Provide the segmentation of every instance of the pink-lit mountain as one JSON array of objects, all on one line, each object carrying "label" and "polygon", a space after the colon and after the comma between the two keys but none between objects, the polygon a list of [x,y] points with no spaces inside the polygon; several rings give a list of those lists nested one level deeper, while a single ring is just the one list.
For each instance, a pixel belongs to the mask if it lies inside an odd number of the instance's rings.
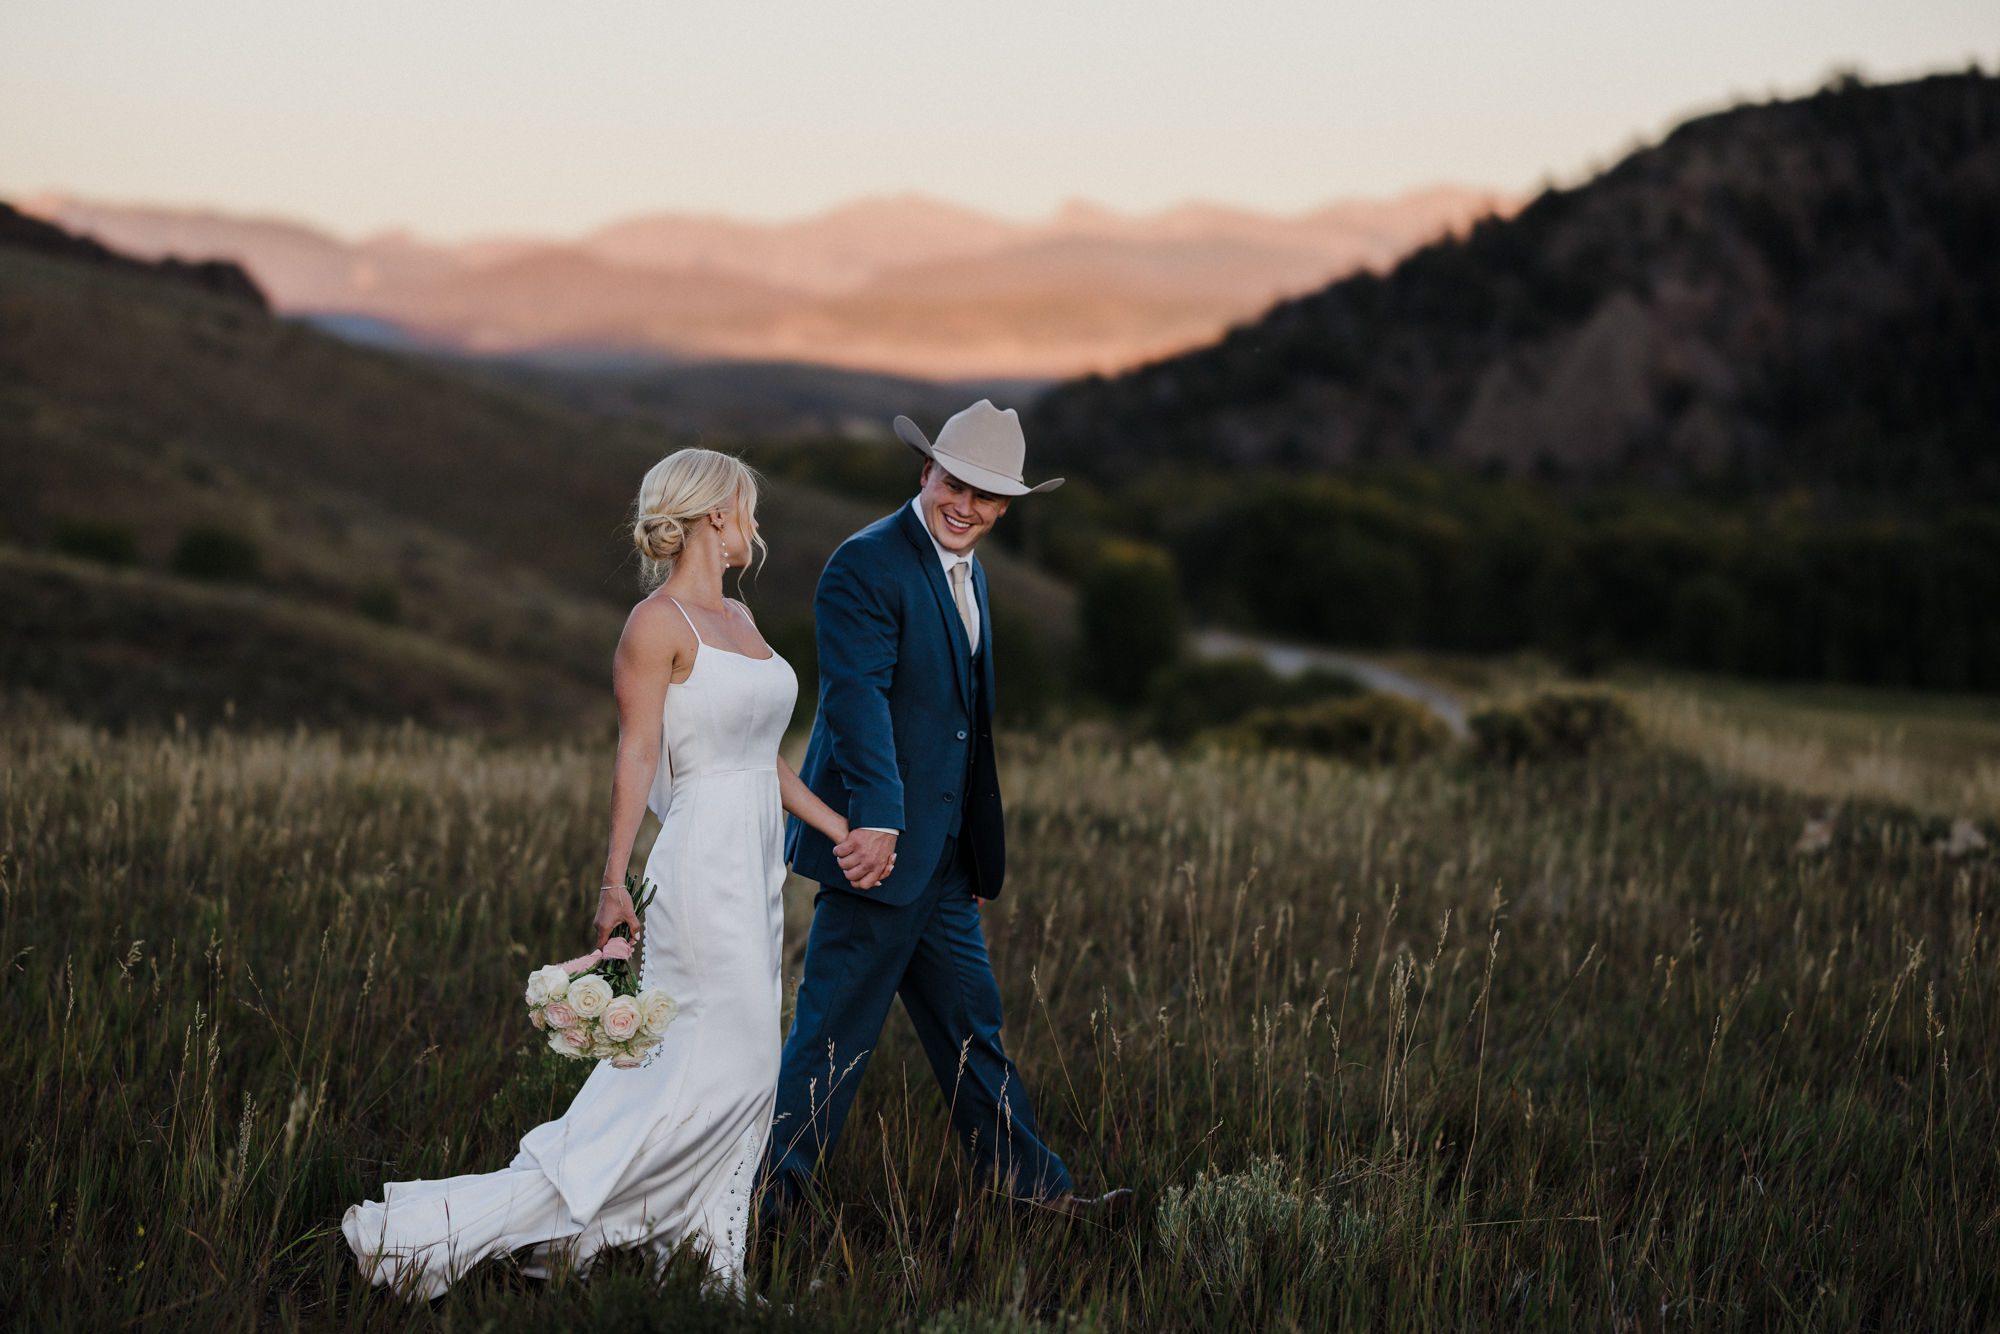
[{"label": "pink-lit mountain", "polygon": [[431,344],[477,352],[516,352],[581,344],[698,358],[787,359],[934,377],[1055,376],[1115,370],[1211,341],[1232,325],[1356,270],[1385,268],[1420,244],[1519,202],[1490,191],[1440,186],[1393,199],[1344,201],[1288,217],[1197,202],[1142,216],[1072,200],[1041,222],[1017,222],[910,193],[859,200],[799,221],[761,224],[712,214],[656,213],[620,221],[573,239],[510,237],[443,245],[396,232],[350,242],[301,222],[47,196],[22,201],[23,210],[136,255],[231,258],[248,269],[282,312],[369,317]]}]

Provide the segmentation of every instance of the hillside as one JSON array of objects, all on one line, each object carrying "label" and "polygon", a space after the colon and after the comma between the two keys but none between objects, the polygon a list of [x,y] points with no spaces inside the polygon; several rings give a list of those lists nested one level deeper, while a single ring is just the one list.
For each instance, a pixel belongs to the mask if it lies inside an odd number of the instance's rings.
[{"label": "hillside", "polygon": [[[217,529],[249,543],[256,567],[233,602],[200,604],[205,634],[183,639],[147,628],[176,604],[157,581],[89,579],[90,571],[8,568],[10,601],[32,585],[39,618],[8,617],[0,688],[57,686],[83,706],[200,675],[210,702],[248,696],[239,686],[256,673],[291,670],[306,643],[361,672],[351,646],[366,641],[377,661],[450,663],[451,676],[495,674],[493,690],[438,689],[454,703],[414,711],[450,721],[479,713],[481,698],[512,715],[520,683],[559,678],[583,691],[545,690],[544,718],[579,700],[591,721],[608,721],[607,663],[625,611],[638,594],[624,521],[640,476],[677,441],[639,423],[613,421],[372,349],[358,348],[265,312],[250,302],[138,269],[0,244],[0,542],[32,552],[58,546],[126,544],[140,571],[158,576],[193,529]],[[810,592],[825,556],[841,538],[874,517],[874,509],[790,483],[774,487],[762,513],[772,559],[745,591],[775,637],[807,634]],[[1062,586],[994,552],[995,595],[1057,642],[1067,642],[1072,603]],[[90,615],[94,648],[35,646],[36,637],[62,634],[66,599]],[[377,715],[403,717],[402,688],[384,693]],[[427,656],[410,648],[419,638],[439,648]]]},{"label": "hillside", "polygon": [[1362,274],[1278,306],[1210,346],[1113,377],[1091,377],[1053,388],[1037,405],[1032,436],[1064,466],[1116,479],[1163,461],[1312,467],[1408,457],[1521,474],[1722,482],[1762,493],[1800,485],[1931,498],[2000,497],[2000,179],[2000,79],[1974,71],[1881,87],[1845,79],[1805,99],[1745,106],[1690,121],[1582,186],[1545,192],[1518,214],[1423,248],[1384,275]]},{"label": "hillside", "polygon": [[886,434],[897,414],[939,421],[983,396],[1003,405],[1021,405],[1042,389],[1046,382],[1008,379],[940,381],[802,362],[710,361],[679,362],[651,354],[635,355],[587,343],[514,356],[455,359],[459,369],[544,394],[594,414],[645,420],[686,436],[712,442],[837,436],[876,443],[901,455],[906,447]]},{"label": "hillside", "polygon": [[0,247],[50,256],[175,284],[186,285],[242,301],[264,311],[269,308],[266,296],[244,269],[232,261],[217,259],[186,260],[172,254],[153,260],[126,255],[85,236],[75,234],[0,202]]},{"label": "hillside", "polygon": [[409,721],[437,728],[474,727],[499,735],[557,732],[607,713],[586,683],[558,669],[484,655],[423,634],[254,588],[209,585],[142,570],[109,568],[94,562],[0,548],[0,605],[6,606],[6,633],[0,636],[0,685],[69,714],[105,724],[233,721],[239,725],[286,729],[300,722],[338,726]]}]

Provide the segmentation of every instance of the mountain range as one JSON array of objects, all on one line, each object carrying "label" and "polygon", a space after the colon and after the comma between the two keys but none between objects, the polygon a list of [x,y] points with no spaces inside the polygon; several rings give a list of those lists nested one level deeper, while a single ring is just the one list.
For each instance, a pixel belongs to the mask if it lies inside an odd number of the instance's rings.
[{"label": "mountain range", "polygon": [[1275,306],[1210,346],[1052,388],[1035,402],[1029,433],[1048,465],[1115,480],[1169,463],[1318,469],[1377,459],[1417,459],[1503,473],[1728,486],[1766,495],[1799,487],[1934,502],[2000,499],[2000,80],[1977,69],[1881,86],[1842,76],[1809,97],[1742,106],[1690,120],[1582,185],[1545,191],[1518,212],[1424,246],[1388,271],[1358,274]]},{"label": "mountain range", "polygon": [[674,359],[806,362],[932,378],[1052,378],[1120,368],[1204,343],[1282,299],[1359,270],[1386,268],[1418,245],[1516,205],[1495,191],[1443,186],[1384,200],[1344,201],[1288,217],[1199,203],[1137,216],[1074,200],[1039,222],[1012,221],[915,194],[863,199],[796,222],[759,223],[706,214],[658,213],[612,223],[575,239],[493,238],[447,245],[396,232],[350,242],[299,221],[93,201],[54,193],[21,200],[21,210],[139,257],[230,258],[250,272],[281,313],[317,316],[342,332],[459,353],[506,354],[563,349],[649,352]]}]

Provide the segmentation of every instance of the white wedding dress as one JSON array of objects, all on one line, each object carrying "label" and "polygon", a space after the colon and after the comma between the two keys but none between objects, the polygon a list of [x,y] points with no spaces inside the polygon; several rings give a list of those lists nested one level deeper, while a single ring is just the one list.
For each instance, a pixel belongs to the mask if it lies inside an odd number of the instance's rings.
[{"label": "white wedding dress", "polygon": [[[639,1068],[619,1070],[600,1060],[563,1116],[527,1132],[512,1163],[498,1172],[385,1184],[383,1199],[349,1207],[341,1227],[366,1276],[415,1295],[435,1298],[482,1258],[523,1250],[528,1272],[544,1274],[559,1256],[580,1267],[607,1247],[645,1247],[658,1264],[689,1239],[705,1249],[713,1281],[740,1292],[749,1208],[771,1124],[781,1048],[782,820],[775,758],[796,699],[797,678],[782,657],[752,658],[698,642],[689,679],[666,692],[661,763],[648,803],[663,824],[644,871],[658,891],[644,918],[640,981],[666,990],[681,1006],[661,1043]],[[518,1007],[508,1017],[532,1036]]]}]

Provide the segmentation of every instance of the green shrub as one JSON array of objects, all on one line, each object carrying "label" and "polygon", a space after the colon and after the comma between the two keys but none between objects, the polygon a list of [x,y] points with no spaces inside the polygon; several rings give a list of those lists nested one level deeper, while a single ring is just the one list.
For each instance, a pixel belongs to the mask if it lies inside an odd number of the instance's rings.
[{"label": "green shrub", "polygon": [[1254,655],[1245,655],[1180,661],[1156,675],[1149,696],[1152,734],[1167,744],[1181,744],[1204,731],[1232,724],[1258,711],[1294,707],[1327,698],[1357,696],[1364,688],[1346,674],[1316,668],[1292,678],[1282,677]]},{"label": "green shrub", "polygon": [[1632,709],[1622,698],[1607,690],[1570,688],[1544,691],[1513,703],[1489,706],[1474,712],[1468,720],[1475,754],[1487,762],[1508,765],[1585,757],[1603,750],[1629,746],[1638,740],[1641,731]]},{"label": "green shrub", "polygon": [[208,526],[197,526],[186,531],[172,553],[171,568],[177,573],[191,578],[219,581],[253,581],[261,573],[261,559],[258,546],[251,538],[230,530]]},{"label": "green shrub", "polygon": [[1535,729],[1524,707],[1493,706],[1474,711],[1467,719],[1474,753],[1484,761],[1510,765],[1540,751],[1540,746]]},{"label": "green shrub", "polygon": [[1060,692],[1060,676],[1033,618],[1008,602],[991,603],[993,621],[990,643],[995,656],[997,721],[1009,727],[1031,727],[1043,721]]},{"label": "green shrub", "polygon": [[1403,763],[1436,753],[1449,745],[1453,736],[1446,724],[1422,704],[1385,693],[1368,693],[1352,698],[1333,698],[1287,709],[1262,710],[1213,735],[1224,744],[1270,749],[1294,750],[1370,765]]},{"label": "green shrub", "polygon": [[363,616],[383,624],[392,625],[399,623],[401,618],[399,591],[395,584],[386,580],[378,580],[365,585],[356,595],[356,609]]},{"label": "green shrub", "polygon": [[1103,545],[1082,581],[1080,613],[1084,659],[1090,688],[1114,704],[1131,705],[1142,702],[1153,675],[1180,658],[1182,629],[1178,583],[1172,559],[1159,548],[1119,539]]},{"label": "green shrub", "polygon": [[1274,1286],[1308,1290],[1331,1281],[1340,1257],[1356,1249],[1374,1229],[1372,1220],[1344,1208],[1337,1212],[1325,1198],[1306,1190],[1298,1179],[1286,1177],[1279,1158],[1254,1161],[1245,1172],[1225,1174],[1205,1171],[1191,1188],[1171,1187],[1156,1209],[1157,1234],[1166,1257],[1214,1296],[1236,1300]]},{"label": "green shrub", "polygon": [[139,555],[136,540],[130,529],[121,525],[91,520],[76,520],[61,523],[55,529],[52,540],[53,549],[63,554],[111,565],[129,565],[138,563]]}]

